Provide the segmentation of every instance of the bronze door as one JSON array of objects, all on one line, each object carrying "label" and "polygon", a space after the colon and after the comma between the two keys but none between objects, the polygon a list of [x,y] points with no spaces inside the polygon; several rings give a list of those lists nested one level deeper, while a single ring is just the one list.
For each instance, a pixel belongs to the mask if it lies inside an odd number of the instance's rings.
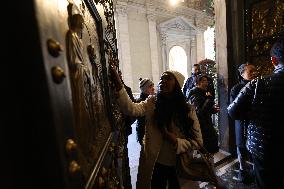
[{"label": "bronze door", "polygon": [[[18,50],[8,54],[11,59],[13,55],[13,64],[19,86],[12,90],[20,94],[17,98],[9,95],[9,99],[17,104],[13,115],[16,119],[17,124],[22,126],[26,131],[20,138],[25,138],[24,145],[24,161],[18,161],[14,164],[18,171],[12,180],[22,178],[24,182],[19,182],[20,187],[27,186],[31,188],[122,188],[124,178],[118,175],[122,170],[122,163],[125,159],[123,150],[124,140],[121,134],[124,121],[115,102],[108,75],[108,65],[112,62],[118,67],[118,62],[112,1],[105,1],[95,2],[91,0],[50,0],[46,1],[31,0],[17,4],[17,22],[13,23],[15,27],[9,28],[7,33],[11,32],[15,38],[11,38],[11,44],[19,46]],[[97,10],[98,6],[102,7],[101,14]],[[18,153],[14,153],[16,157],[21,157]],[[106,24],[101,20],[107,20]]]},{"label": "bronze door", "polygon": [[245,31],[246,39],[245,43],[246,53],[246,59],[256,65],[261,75],[265,75],[269,74],[273,71],[273,67],[270,60],[270,49],[272,44],[280,37],[284,37],[284,4],[283,0],[260,0],[258,1],[253,0],[245,1],[246,5],[245,12]]}]

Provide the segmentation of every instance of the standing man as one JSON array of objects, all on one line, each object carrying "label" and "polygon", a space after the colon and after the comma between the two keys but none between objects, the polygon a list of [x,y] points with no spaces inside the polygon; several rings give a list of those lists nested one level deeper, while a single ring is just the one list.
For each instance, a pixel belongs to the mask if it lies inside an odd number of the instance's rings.
[{"label": "standing man", "polygon": [[196,87],[193,87],[188,96],[189,96],[189,100],[190,104],[194,105],[196,112],[200,125],[202,136],[203,141],[203,145],[206,150],[213,155],[219,151],[218,139],[218,135],[216,129],[215,131],[214,125],[212,121],[212,114],[215,114],[220,111],[219,106],[216,106],[213,99],[208,95],[208,87],[209,83],[208,80],[208,76],[204,75],[202,75],[197,77],[196,82]]},{"label": "standing man", "polygon": [[256,186],[258,189],[283,188],[283,184],[284,172],[282,171],[275,173],[275,170],[283,170],[284,166],[283,155],[280,155],[282,147],[284,135],[284,122],[283,111],[280,110],[284,105],[284,39],[281,39],[274,43],[270,52],[272,63],[275,69],[272,75],[265,77],[253,80],[246,85],[240,92],[234,101],[228,106],[228,112],[231,117],[235,119],[249,119],[250,121],[247,132],[247,147],[252,156],[254,167],[256,182]]},{"label": "standing man", "polygon": [[[198,64],[194,64],[192,68],[192,75],[187,79],[185,85],[184,83],[183,92],[187,102],[189,99],[189,91],[196,86],[196,83],[197,77],[201,75],[202,74],[206,74],[201,72],[200,65]],[[213,100],[215,99],[215,91],[213,82],[212,78],[208,77],[209,86],[208,84],[207,94],[209,97],[210,95]]]},{"label": "standing man", "polygon": [[[235,120],[235,135],[237,148],[237,152],[239,164],[239,170],[238,175],[237,177],[233,177],[233,179],[239,181],[237,182],[247,183],[251,181],[249,173],[250,173],[249,168],[248,164],[247,166],[245,159],[246,160],[248,156],[248,153],[246,147],[245,148],[246,137],[245,137],[248,124],[249,124],[249,120],[241,119],[237,119],[239,120]],[[238,69],[239,73],[239,83],[238,83],[231,89],[230,96],[230,102],[232,103],[233,101],[237,96],[242,88],[250,81],[256,77],[256,67],[249,63],[245,63],[247,64],[241,64]]]}]

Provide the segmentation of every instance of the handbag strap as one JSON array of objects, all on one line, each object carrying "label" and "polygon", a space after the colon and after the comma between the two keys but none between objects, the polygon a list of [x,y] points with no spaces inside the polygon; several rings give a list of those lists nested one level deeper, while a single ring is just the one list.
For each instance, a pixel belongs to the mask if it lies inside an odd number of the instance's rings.
[{"label": "handbag strap", "polygon": [[[212,154],[211,154],[197,141],[195,141],[197,145],[195,145],[197,148],[197,150],[200,154],[203,159],[204,159],[207,166],[210,171],[214,176],[215,174],[215,180],[213,184],[215,185],[216,189],[220,189],[221,187],[219,181],[218,181],[216,173],[214,169],[214,165],[212,165],[209,159],[209,158],[213,158]],[[190,138],[189,140],[191,140]]]},{"label": "handbag strap", "polygon": [[[203,148],[205,147],[198,142],[199,141],[193,140],[196,141],[190,144],[194,144],[197,150],[200,154],[209,158],[213,158],[213,155],[208,152],[206,148]],[[190,141],[193,139],[188,139]]]}]

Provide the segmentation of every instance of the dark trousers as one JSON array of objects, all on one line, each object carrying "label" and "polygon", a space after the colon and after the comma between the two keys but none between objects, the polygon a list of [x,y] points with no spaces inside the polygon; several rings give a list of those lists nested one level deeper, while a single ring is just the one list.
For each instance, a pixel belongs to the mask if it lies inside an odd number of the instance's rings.
[{"label": "dark trousers", "polygon": [[283,159],[279,158],[279,154],[274,154],[277,155],[273,157],[266,160],[262,160],[256,157],[257,156],[252,156],[254,167],[256,183],[256,188],[259,189],[284,189],[283,182],[284,177],[283,170],[284,168],[283,163]]},{"label": "dark trousers", "polygon": [[246,162],[246,160],[250,160],[249,157],[249,153],[245,147],[237,146],[237,151],[238,159],[240,166],[239,166],[241,170],[248,171],[249,171],[249,167]]},{"label": "dark trousers", "polygon": [[[157,163],[156,163],[154,168],[151,183],[151,188],[154,189],[180,189],[179,184],[177,179],[175,167],[168,166]],[[167,186],[168,184],[168,188]]]}]

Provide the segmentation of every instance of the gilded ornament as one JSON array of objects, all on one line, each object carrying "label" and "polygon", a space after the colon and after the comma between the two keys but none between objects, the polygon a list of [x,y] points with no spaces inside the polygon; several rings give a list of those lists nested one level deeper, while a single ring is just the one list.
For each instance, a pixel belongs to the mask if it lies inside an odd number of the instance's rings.
[{"label": "gilded ornament", "polygon": [[66,151],[69,155],[73,153],[71,152],[74,152],[77,148],[77,144],[73,141],[75,140],[69,139],[66,141],[66,146],[65,147]]},{"label": "gilded ornament", "polygon": [[79,172],[81,168],[78,163],[74,160],[70,162],[69,167],[69,171],[71,174],[75,174]]},{"label": "gilded ornament", "polygon": [[54,57],[58,57],[63,50],[63,48],[61,44],[57,41],[53,39],[48,39],[47,42],[47,46],[49,54],[53,56]]},{"label": "gilded ornament", "polygon": [[61,67],[57,66],[53,67],[51,71],[52,71],[52,77],[54,82],[58,84],[62,82],[66,76],[63,69]]}]

